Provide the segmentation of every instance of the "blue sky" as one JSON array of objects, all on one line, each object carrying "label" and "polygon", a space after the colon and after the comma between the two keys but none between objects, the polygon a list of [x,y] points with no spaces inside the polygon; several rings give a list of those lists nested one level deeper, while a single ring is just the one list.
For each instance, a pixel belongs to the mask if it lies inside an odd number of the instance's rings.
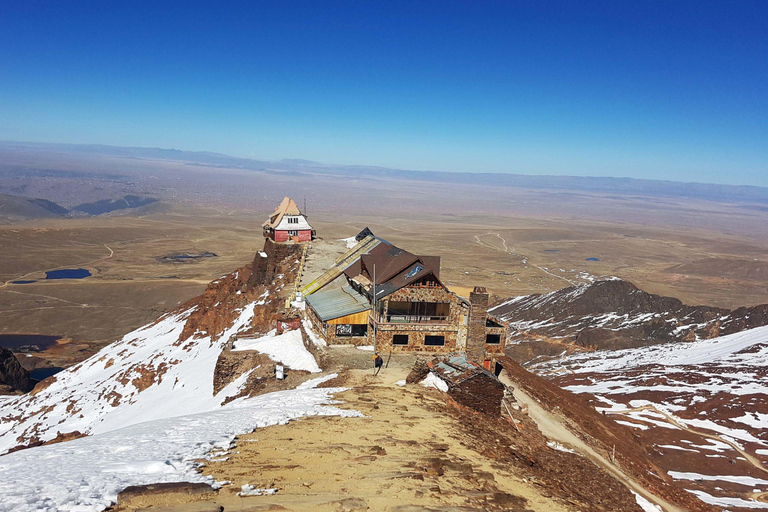
[{"label": "blue sky", "polygon": [[681,1],[531,2],[365,2],[90,2],[26,1],[0,5],[0,140],[84,143],[204,150],[263,159],[304,158],[328,163],[376,165],[424,170],[636,177],[768,186],[768,3],[761,1],[685,2]]}]

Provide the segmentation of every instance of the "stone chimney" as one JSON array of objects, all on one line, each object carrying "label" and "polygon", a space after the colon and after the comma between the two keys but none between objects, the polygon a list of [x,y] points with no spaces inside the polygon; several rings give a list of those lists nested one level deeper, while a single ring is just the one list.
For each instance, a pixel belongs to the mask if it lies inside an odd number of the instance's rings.
[{"label": "stone chimney", "polygon": [[475,287],[470,294],[470,309],[468,321],[467,340],[466,350],[468,358],[473,361],[482,364],[485,359],[486,326],[487,310],[489,302],[489,295],[485,287]]}]

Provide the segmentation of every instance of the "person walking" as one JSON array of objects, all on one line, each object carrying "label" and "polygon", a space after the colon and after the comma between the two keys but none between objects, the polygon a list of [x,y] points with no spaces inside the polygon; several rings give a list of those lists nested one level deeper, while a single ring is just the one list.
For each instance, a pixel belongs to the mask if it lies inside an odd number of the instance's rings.
[{"label": "person walking", "polygon": [[374,376],[378,374],[381,369],[383,365],[383,359],[378,353],[374,353],[373,358],[375,371]]}]

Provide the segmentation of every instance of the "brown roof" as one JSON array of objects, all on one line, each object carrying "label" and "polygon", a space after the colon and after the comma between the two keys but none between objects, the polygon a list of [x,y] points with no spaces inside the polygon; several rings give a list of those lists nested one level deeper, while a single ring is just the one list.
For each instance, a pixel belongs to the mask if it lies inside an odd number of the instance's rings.
[{"label": "brown roof", "polygon": [[263,223],[262,227],[269,227],[274,228],[278,226],[284,215],[300,215],[301,213],[297,205],[293,200],[286,196],[267,221]]},{"label": "brown roof", "polygon": [[385,245],[381,244],[369,253],[362,256],[360,272],[364,272],[372,280],[375,266],[376,280],[377,285],[385,283],[393,278],[419,261],[420,263],[437,277],[439,277],[440,261],[440,256],[418,256],[392,245]]}]

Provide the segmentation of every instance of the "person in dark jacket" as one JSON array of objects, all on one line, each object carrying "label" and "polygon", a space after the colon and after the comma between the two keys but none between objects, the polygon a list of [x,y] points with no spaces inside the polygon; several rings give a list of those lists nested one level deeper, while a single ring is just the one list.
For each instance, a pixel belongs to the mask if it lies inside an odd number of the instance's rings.
[{"label": "person in dark jacket", "polygon": [[383,365],[383,359],[378,353],[374,353],[373,358],[375,371],[374,375],[377,375],[381,369]]}]

